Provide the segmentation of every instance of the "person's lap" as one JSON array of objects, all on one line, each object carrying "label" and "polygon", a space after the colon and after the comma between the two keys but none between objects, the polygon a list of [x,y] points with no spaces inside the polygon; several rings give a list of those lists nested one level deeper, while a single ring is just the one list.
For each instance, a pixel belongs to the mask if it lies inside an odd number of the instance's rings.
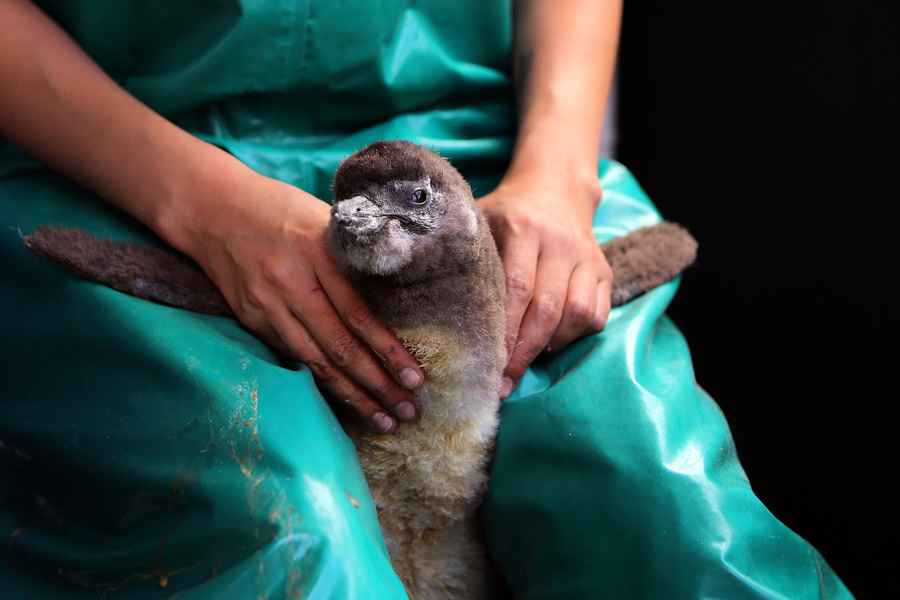
[{"label": "person's lap", "polygon": [[[490,547],[517,598],[622,597],[636,598],[757,597],[819,598],[849,596],[817,552],[775,518],[755,496],[738,460],[728,427],[716,403],[696,384],[686,340],[664,313],[679,284],[675,280],[613,311],[605,331],[578,341],[556,357],[543,357],[534,364],[519,388],[504,404],[490,492],[484,511]],[[659,220],[659,216],[632,176],[620,165],[608,162],[601,170],[605,197],[595,216],[595,235],[602,241]]]},{"label": "person's lap", "polygon": [[[291,371],[234,322],[150,304],[77,279],[27,252],[18,235],[44,223],[78,225],[109,237],[150,239],[148,235],[86,194],[50,175],[24,175],[0,181],[0,251],[8,270],[1,303],[6,390],[0,426],[0,454],[7,481],[0,510],[0,532],[9,549],[1,564],[0,592],[7,596],[95,595],[97,590],[116,589],[135,596],[236,597],[287,592],[330,597],[398,597],[402,588],[390,570],[373,507],[351,447],[305,369]],[[579,341],[557,356],[540,358],[503,408],[490,494],[483,511],[491,551],[517,597],[548,597],[839,596],[846,593],[816,552],[776,520],[755,497],[739,465],[723,415],[695,383],[685,339],[663,314],[678,285],[674,281],[614,311],[605,332]],[[613,162],[602,168],[605,197],[594,222],[601,241],[658,220],[655,210],[629,173]]]}]

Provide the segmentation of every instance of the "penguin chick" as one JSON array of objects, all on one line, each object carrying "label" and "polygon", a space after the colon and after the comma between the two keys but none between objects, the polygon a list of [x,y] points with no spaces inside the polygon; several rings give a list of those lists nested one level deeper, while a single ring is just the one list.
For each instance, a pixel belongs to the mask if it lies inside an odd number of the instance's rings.
[{"label": "penguin chick", "polygon": [[[497,427],[501,373],[506,361],[504,338],[504,274],[494,241],[463,177],[445,159],[409,142],[377,142],[346,159],[338,169],[334,184],[335,201],[329,231],[330,250],[374,311],[397,335],[424,367],[427,382],[415,393],[421,411],[418,424],[401,424],[395,435],[374,434],[347,420],[343,426],[355,444],[374,499],[392,562],[413,600],[488,598],[490,575],[475,513],[488,485],[487,465]],[[199,268],[183,256],[153,247],[102,240],[82,230],[42,227],[23,239],[29,248],[60,263],[81,276],[145,299],[212,314],[231,314],[226,301]],[[672,278],[694,261],[697,247],[691,235],[677,225],[662,222],[602,245],[613,272],[612,305],[617,306]]]},{"label": "penguin chick", "polygon": [[403,424],[395,435],[372,434],[347,424],[371,490],[394,567],[414,600],[446,598],[473,599],[487,597],[489,581],[486,558],[475,514],[487,484],[487,465],[497,427],[501,379],[506,360],[504,271],[486,219],[477,209],[469,185],[449,162],[421,147],[407,142],[378,142],[343,161],[335,176],[335,197],[329,234],[332,251],[376,315],[383,320],[421,363],[426,374],[425,384],[415,393],[421,416],[417,424]]}]

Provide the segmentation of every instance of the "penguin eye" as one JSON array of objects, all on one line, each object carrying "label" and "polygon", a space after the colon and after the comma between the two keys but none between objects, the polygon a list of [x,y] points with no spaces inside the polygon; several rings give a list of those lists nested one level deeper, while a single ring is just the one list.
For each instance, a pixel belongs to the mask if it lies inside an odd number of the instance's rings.
[{"label": "penguin eye", "polygon": [[420,188],[413,191],[410,197],[410,204],[417,206],[422,206],[426,203],[428,198],[426,190]]}]

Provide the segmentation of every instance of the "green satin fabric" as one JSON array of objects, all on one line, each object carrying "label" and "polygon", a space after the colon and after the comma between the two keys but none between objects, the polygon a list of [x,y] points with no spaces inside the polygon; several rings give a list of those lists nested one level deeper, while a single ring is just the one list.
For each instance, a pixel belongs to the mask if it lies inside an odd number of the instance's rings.
[{"label": "green satin fabric", "polygon": [[[305,368],[288,370],[259,342],[232,321],[154,305],[72,277],[24,250],[19,235],[47,223],[80,226],[107,237],[158,243],[146,230],[7,146],[0,146],[0,255],[6,270],[0,302],[4,409],[0,415],[0,596],[7,598],[161,598],[403,598],[402,587],[390,567],[371,499],[353,450]],[[685,339],[663,314],[678,285],[674,281],[613,312],[606,331],[573,344],[558,357],[539,359],[504,406],[490,493],[483,512],[491,552],[516,598],[844,598],[850,595],[817,552],[773,517],[754,495],[739,465],[726,423],[713,401],[695,383]],[[511,27],[507,2],[312,2],[220,0],[202,3],[58,1],[40,3],[105,69],[138,97],[183,127],[227,149],[254,168],[329,199],[330,180],[340,159],[372,140],[404,138],[426,144],[453,160],[480,193],[491,190],[507,163],[514,129],[508,69]],[[630,173],[612,161],[600,166],[606,198],[595,216],[597,238],[603,240],[660,219]]]}]

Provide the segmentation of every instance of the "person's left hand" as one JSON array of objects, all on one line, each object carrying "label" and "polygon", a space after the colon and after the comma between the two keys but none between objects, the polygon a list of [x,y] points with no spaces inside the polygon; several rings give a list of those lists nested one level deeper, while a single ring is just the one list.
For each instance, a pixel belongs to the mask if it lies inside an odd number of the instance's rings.
[{"label": "person's left hand", "polygon": [[603,330],[610,310],[612,272],[592,233],[592,218],[602,193],[599,180],[595,176],[584,178],[550,176],[532,172],[522,175],[506,176],[496,190],[480,199],[479,205],[489,221],[505,267],[507,299],[507,320],[506,337],[509,360],[504,375],[501,398],[508,396],[518,383],[530,363],[544,350],[557,351],[581,336]]}]

